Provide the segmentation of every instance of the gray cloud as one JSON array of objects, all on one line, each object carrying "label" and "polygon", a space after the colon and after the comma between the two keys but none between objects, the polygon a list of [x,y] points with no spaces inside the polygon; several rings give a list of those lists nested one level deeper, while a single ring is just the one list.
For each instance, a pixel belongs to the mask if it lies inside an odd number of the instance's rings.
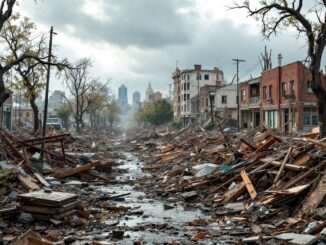
[{"label": "gray cloud", "polygon": [[[87,43],[104,42],[116,45],[123,51],[124,56],[137,61],[125,67],[129,72],[129,76],[123,73],[112,76],[109,66],[104,76],[113,78],[114,91],[123,83],[128,86],[129,97],[136,90],[142,92],[142,98],[149,80],[155,89],[160,90],[166,95],[168,88],[167,84],[172,82],[171,76],[178,58],[180,68],[191,68],[195,64],[201,64],[206,68],[220,67],[223,71],[229,82],[235,73],[236,68],[232,61],[233,57],[248,60],[240,65],[240,76],[242,80],[249,78],[250,74],[255,76],[260,74],[260,65],[257,58],[263,50],[265,45],[272,50],[273,64],[277,63],[276,58],[278,53],[282,53],[285,64],[305,59],[307,48],[303,39],[296,39],[296,34],[286,29],[276,37],[273,37],[270,41],[264,40],[260,34],[253,34],[247,25],[235,26],[231,20],[224,19],[220,20],[212,20],[208,23],[203,21],[196,11],[180,14],[177,10],[184,7],[188,8],[194,6],[194,0],[104,0],[103,12],[110,18],[106,21],[98,20],[91,17],[82,12],[81,0],[43,0],[35,4],[33,0],[25,0],[21,3],[23,8],[35,22],[53,26],[60,32],[67,32],[66,26],[71,24],[75,29],[73,36]],[[64,44],[60,44],[60,49],[65,50]],[[93,57],[95,64],[94,70],[96,70],[96,57]]]},{"label": "gray cloud", "polygon": [[82,11],[82,1],[78,0],[45,0],[38,3],[37,6],[31,4],[32,0],[23,2],[23,8],[28,10],[36,20],[50,24],[55,25],[57,29],[65,30],[66,25],[72,25],[76,30],[76,35],[87,41],[106,41],[121,46],[137,46],[143,48],[147,48],[160,47],[175,44],[185,44],[191,42],[191,36],[188,31],[191,24],[187,15],[177,13],[177,10],[192,3],[192,0],[149,0],[105,0],[102,11],[110,18],[107,20],[99,20],[93,18]]}]

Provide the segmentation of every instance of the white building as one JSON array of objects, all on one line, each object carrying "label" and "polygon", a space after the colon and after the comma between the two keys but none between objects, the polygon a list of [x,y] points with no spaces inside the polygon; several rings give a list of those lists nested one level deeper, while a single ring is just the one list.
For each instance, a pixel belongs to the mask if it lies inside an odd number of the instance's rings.
[{"label": "white building", "polygon": [[[175,113],[174,116],[175,121],[179,121],[181,119],[187,122],[191,121],[195,121],[199,118],[199,114],[198,109],[200,107],[198,103],[199,98],[198,96],[200,88],[206,85],[223,86],[224,82],[223,71],[217,68],[211,70],[207,69],[202,69],[201,65],[194,65],[194,69],[176,70],[173,75],[174,83],[174,92],[173,105]],[[196,95],[198,99],[196,103],[191,103],[191,98],[195,97]]]},{"label": "white building", "polygon": [[237,119],[237,104],[236,100],[237,90],[237,85],[235,84],[231,84],[222,87],[216,90],[215,99],[215,110],[220,117],[225,118],[230,118]]}]

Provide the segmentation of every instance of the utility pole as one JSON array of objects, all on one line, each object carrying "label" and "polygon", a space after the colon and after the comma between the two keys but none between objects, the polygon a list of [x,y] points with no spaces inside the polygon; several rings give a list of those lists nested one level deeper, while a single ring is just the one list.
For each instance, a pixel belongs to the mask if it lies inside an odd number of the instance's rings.
[{"label": "utility pole", "polygon": [[197,92],[198,96],[197,100],[198,104],[197,103],[198,108],[197,106],[198,112],[198,117],[197,121],[198,119],[197,124],[201,123],[200,122],[200,88],[199,84],[200,72],[197,72],[197,87],[198,91]]},{"label": "utility pole", "polygon": [[233,59],[234,62],[235,60],[237,67],[237,95],[236,99],[237,103],[237,119],[238,133],[240,130],[240,109],[239,92],[239,63],[242,62],[246,62],[245,60],[241,60],[237,58],[238,59]]},{"label": "utility pole", "polygon": [[[50,73],[51,65],[52,47],[52,40],[53,34],[57,34],[53,32],[53,27],[52,25],[50,31],[49,48],[48,61],[47,72],[46,87],[45,91],[44,110],[43,121],[42,134],[42,138],[44,138],[45,137],[46,129],[47,116],[48,106],[48,99],[49,87]],[[44,151],[44,140],[42,141],[41,150],[41,155],[40,159],[43,159]]]}]

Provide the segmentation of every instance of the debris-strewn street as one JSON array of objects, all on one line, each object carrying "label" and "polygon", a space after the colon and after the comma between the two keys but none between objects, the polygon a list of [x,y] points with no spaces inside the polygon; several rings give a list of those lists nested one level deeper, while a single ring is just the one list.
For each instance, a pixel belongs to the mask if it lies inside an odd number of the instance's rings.
[{"label": "debris-strewn street", "polygon": [[[208,131],[198,125],[179,130],[162,127],[155,131],[132,129],[126,132],[114,131],[89,131],[80,136],[49,131],[45,139],[33,138],[24,132],[8,133],[2,130],[2,142],[0,180],[1,184],[0,215],[0,237],[4,244],[26,244],[24,241],[33,241],[27,244],[224,244],[265,242],[269,243],[312,244],[316,241],[325,239],[326,230],[324,197],[326,193],[324,171],[326,148],[324,140],[317,140],[318,132],[299,137],[281,135],[265,127],[233,134],[221,133],[217,130]],[[39,151],[41,142],[45,142],[45,161],[40,161]]]}]

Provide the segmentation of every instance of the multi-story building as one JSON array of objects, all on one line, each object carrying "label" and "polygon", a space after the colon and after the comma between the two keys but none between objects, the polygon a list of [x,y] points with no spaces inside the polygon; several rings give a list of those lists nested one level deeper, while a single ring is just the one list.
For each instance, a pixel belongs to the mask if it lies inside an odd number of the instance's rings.
[{"label": "multi-story building", "polygon": [[[215,95],[212,95],[211,92],[215,92],[219,86],[215,85],[205,85],[201,87],[200,88],[199,109],[200,119],[203,123],[204,122],[210,119],[212,111],[214,111],[215,103]],[[192,114],[194,115],[199,112],[198,111],[198,97],[196,94],[196,96],[192,98],[192,103],[193,105],[191,106],[192,110]]]},{"label": "multi-story building", "polygon": [[140,107],[140,93],[137,91],[136,90],[133,94],[133,106],[136,110],[137,109]]},{"label": "multi-story building", "polygon": [[48,103],[48,110],[51,111],[56,111],[60,106],[64,105],[65,97],[65,92],[57,90],[56,90],[49,96]]},{"label": "multi-story building", "polygon": [[[14,126],[17,127],[23,127],[32,128],[34,124],[34,113],[31,107],[28,103],[22,103],[19,105],[14,107]],[[40,120],[42,120],[42,115],[39,115]]]},{"label": "multi-story building", "polygon": [[162,99],[162,93],[158,91],[156,92],[151,95],[150,95],[149,99],[149,103],[153,103],[157,101]]},{"label": "multi-story building", "polygon": [[[259,122],[265,122],[271,128],[278,128],[285,132],[290,131],[309,131],[314,127],[318,125],[318,116],[316,102],[316,98],[312,91],[310,73],[308,68],[304,66],[301,62],[297,61],[283,66],[281,65],[272,69],[262,72],[261,78],[253,79],[241,84],[241,127],[254,127],[259,125]],[[324,86],[326,86],[326,79],[323,75]]]},{"label": "multi-story building", "polygon": [[240,128],[251,128],[259,126],[261,121],[261,99],[260,95],[261,85],[261,77],[257,77],[241,83],[239,84],[240,102]]},{"label": "multi-story building", "polygon": [[120,106],[124,107],[128,105],[128,101],[127,88],[125,85],[121,85],[118,89],[118,102]]},{"label": "multi-story building", "polygon": [[146,90],[145,98],[146,96],[145,101],[148,102],[150,101],[150,98],[153,94],[154,93],[152,87],[151,88],[151,84],[149,81],[148,88]]},{"label": "multi-story building", "polygon": [[[178,121],[182,118],[185,123],[194,122],[200,120],[200,114],[198,108],[200,108],[200,99],[198,95],[200,94],[200,88],[206,85],[220,86],[224,85],[223,71],[217,68],[211,70],[207,69],[202,69],[201,65],[195,65],[193,69],[186,69],[181,71],[177,68],[173,75],[174,84],[173,101],[173,106],[175,111],[174,120]],[[194,100],[197,100],[197,103],[194,103]]]},{"label": "multi-story building", "polygon": [[237,106],[236,99],[237,85],[235,84],[230,84],[221,87],[216,90],[215,99],[215,111],[218,116],[224,119],[225,118],[230,118],[237,119]]}]

